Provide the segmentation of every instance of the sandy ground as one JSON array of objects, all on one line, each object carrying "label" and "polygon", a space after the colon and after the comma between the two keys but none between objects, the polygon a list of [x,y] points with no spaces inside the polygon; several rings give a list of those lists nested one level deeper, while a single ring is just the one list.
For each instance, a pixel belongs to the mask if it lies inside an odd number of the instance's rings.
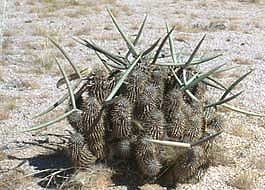
[{"label": "sandy ground", "polygon": [[[228,0],[224,1],[210,0],[181,0],[177,1],[139,0],[130,1],[100,0],[96,3],[92,0],[80,1],[47,0],[43,1],[25,0],[12,0],[8,1],[2,0],[0,7],[1,28],[0,77],[0,189],[44,189],[38,182],[39,178],[23,178],[23,176],[45,169],[63,160],[46,158],[47,149],[36,145],[43,145],[54,142],[59,142],[57,138],[44,135],[50,133],[61,134],[66,129],[71,129],[65,120],[47,129],[32,133],[24,133],[18,132],[33,125],[52,118],[64,112],[64,106],[60,106],[52,113],[35,120],[31,119],[57,100],[63,92],[63,89],[57,89],[55,85],[60,76],[54,63],[54,56],[67,65],[67,71],[71,72],[69,66],[57,49],[52,46],[44,36],[49,36],[59,41],[71,58],[80,68],[93,67],[99,63],[94,54],[72,40],[72,36],[80,36],[88,39],[92,39],[99,45],[114,52],[121,52],[127,48],[113,26],[104,8],[110,7],[119,21],[131,35],[135,35],[138,27],[147,13],[148,17],[148,23],[139,48],[148,46],[159,37],[165,34],[165,21],[176,26],[174,37],[177,49],[184,54],[189,53],[203,35],[208,34],[199,54],[203,55],[225,54],[223,56],[202,66],[202,70],[211,68],[215,64],[227,63],[227,66],[241,66],[217,77],[227,85],[250,69],[254,69],[253,73],[236,89],[245,91],[237,100],[231,102],[236,106],[257,112],[265,113],[265,76],[265,32],[265,6],[262,1],[250,1]],[[178,184],[176,189],[265,189],[265,138],[264,119],[256,117],[250,117],[222,109],[220,110],[225,118],[225,130],[220,139],[220,153],[216,157],[216,163],[209,168],[200,182],[196,184]],[[156,185],[146,185],[141,189],[163,189]],[[220,93],[213,91],[209,95],[215,97]],[[127,189],[126,185],[110,189]]]}]

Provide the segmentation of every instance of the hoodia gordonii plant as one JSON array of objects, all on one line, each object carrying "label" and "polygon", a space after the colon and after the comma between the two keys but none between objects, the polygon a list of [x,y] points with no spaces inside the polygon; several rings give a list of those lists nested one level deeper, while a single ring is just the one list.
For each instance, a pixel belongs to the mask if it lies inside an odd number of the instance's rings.
[{"label": "hoodia gordonii plant", "polygon": [[[53,124],[63,119],[67,118],[74,131],[68,147],[70,157],[76,168],[87,168],[95,164],[96,160],[108,165],[115,162],[121,164],[115,164],[118,171],[125,167],[132,169],[122,172],[128,172],[132,170],[138,174],[133,176],[141,183],[150,182],[168,185],[173,185],[179,182],[187,182],[195,178],[198,179],[209,164],[209,153],[215,137],[221,134],[223,127],[222,118],[215,108],[221,106],[249,115],[260,116],[265,115],[244,111],[227,103],[243,92],[232,93],[235,86],[243,80],[251,71],[245,74],[227,87],[214,78],[213,74],[229,70],[223,65],[219,65],[205,72],[199,71],[197,66],[203,63],[217,58],[219,55],[202,59],[197,59],[196,54],[205,38],[204,35],[185,62],[181,62],[176,53],[173,40],[171,36],[174,30],[166,26],[167,34],[142,52],[136,48],[146,22],[145,18],[133,43],[124,32],[111,12],[108,10],[111,19],[127,45],[128,49],[124,56],[115,54],[101,48],[91,41],[79,38],[74,40],[94,51],[102,63],[102,67],[97,68],[88,73],[86,69],[79,71],[69,58],[65,52],[55,41],[51,41],[63,54],[76,72],[67,76],[61,64],[56,61],[63,76],[57,83],[57,87],[66,84],[68,88],[68,92],[52,106],[38,116],[45,114],[53,109],[70,97],[68,109],[62,116],[43,124],[32,127],[28,131],[39,129]],[[207,99],[206,92],[209,86],[224,91],[219,100],[213,102]],[[166,43],[169,43],[171,60],[162,61],[161,51]],[[69,84],[72,80],[77,80],[74,85]]]}]

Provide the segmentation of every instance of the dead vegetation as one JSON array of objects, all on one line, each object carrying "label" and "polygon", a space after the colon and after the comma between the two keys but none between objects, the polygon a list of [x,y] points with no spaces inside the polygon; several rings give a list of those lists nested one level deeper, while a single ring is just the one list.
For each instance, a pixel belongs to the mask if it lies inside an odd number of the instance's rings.
[{"label": "dead vegetation", "polygon": [[231,167],[234,167],[236,163],[235,162],[233,158],[227,152],[227,150],[223,147],[219,145],[215,144],[214,143],[209,152],[210,165],[211,164],[213,166],[217,166],[219,165]]},{"label": "dead vegetation", "polygon": [[60,188],[61,190],[76,189],[88,190],[93,189],[105,189],[111,186],[113,186],[111,178],[113,174],[112,170],[99,165],[100,166],[94,166],[85,170],[78,170],[73,174],[71,178],[63,183]]},{"label": "dead vegetation", "polygon": [[[37,13],[40,18],[54,17],[57,16],[58,11],[63,9],[67,11],[62,15],[64,15],[73,18],[80,17],[78,16],[86,15],[92,12],[98,12],[102,10],[106,5],[116,5],[116,0],[101,0],[97,1],[89,0],[88,1],[82,0],[70,0],[66,1],[62,0],[45,0],[40,7],[36,9],[34,6],[33,7],[30,12],[33,13]],[[28,4],[32,5],[37,5],[37,2],[32,1],[28,1]],[[68,10],[71,9],[71,11]],[[79,11],[76,10],[81,10]]]},{"label": "dead vegetation", "polygon": [[4,111],[0,111],[0,121],[3,120],[7,120],[9,117],[9,113],[7,113],[7,112],[3,110]]},{"label": "dead vegetation", "polygon": [[[18,97],[12,97],[1,95],[0,96],[0,106],[3,108],[4,112],[2,113],[11,111],[17,108],[17,100],[21,99]],[[5,116],[4,114],[3,116]]]},{"label": "dead vegetation", "polygon": [[249,170],[245,171],[239,171],[239,173],[235,175],[234,179],[228,182],[229,185],[236,188],[244,190],[250,189],[254,189],[254,182],[258,175],[256,172]]},{"label": "dead vegetation", "polygon": [[254,62],[246,58],[237,57],[232,60],[232,61],[237,64],[242,65],[252,65],[253,63]]},{"label": "dead vegetation", "polygon": [[3,172],[5,173],[0,173],[0,189],[5,190],[10,190],[21,189],[30,188],[32,182],[32,178],[30,177],[26,177],[24,176],[24,172],[19,170],[10,170],[12,171]]},{"label": "dead vegetation", "polygon": [[250,157],[250,161],[255,168],[259,170],[264,171],[265,169],[265,164],[264,159],[265,161],[265,156],[261,155],[260,156],[256,155],[253,155]]}]

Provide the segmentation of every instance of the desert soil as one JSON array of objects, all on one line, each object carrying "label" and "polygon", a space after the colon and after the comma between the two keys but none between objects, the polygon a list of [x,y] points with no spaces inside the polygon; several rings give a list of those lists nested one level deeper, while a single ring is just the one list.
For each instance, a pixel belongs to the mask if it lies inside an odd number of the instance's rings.
[{"label": "desert soil", "polygon": [[[126,48],[107,13],[105,8],[109,6],[125,30],[133,37],[146,13],[148,18],[144,34],[140,42],[140,49],[148,46],[159,37],[165,35],[165,21],[176,28],[174,32],[175,45],[178,51],[187,56],[205,33],[206,37],[198,56],[222,54],[224,55],[202,66],[201,70],[207,70],[218,64],[227,63],[226,67],[239,66],[234,69],[215,76],[226,85],[253,68],[252,73],[237,87],[237,91],[244,90],[243,94],[231,103],[236,106],[248,110],[265,114],[265,21],[265,6],[262,1],[227,0],[223,1],[213,0],[181,0],[177,1],[169,0],[133,0],[100,0],[96,1],[88,0],[45,0],[41,1],[27,0],[2,0],[0,4],[0,30],[1,34],[0,71],[0,189],[44,189],[45,187],[38,181],[45,176],[24,177],[38,171],[56,167],[56,163],[62,164],[64,158],[50,157],[46,155],[53,150],[49,150],[44,146],[53,147],[48,144],[61,142],[58,138],[47,134],[66,134],[65,129],[71,129],[66,120],[55,124],[47,129],[43,129],[36,132],[20,132],[36,124],[46,121],[64,112],[66,105],[61,105],[51,113],[36,119],[32,117],[41,112],[61,97],[66,90],[56,88],[56,82],[61,77],[54,60],[55,55],[64,65],[68,73],[73,72],[58,50],[47,40],[47,35],[59,42],[72,60],[79,68],[94,67],[100,64],[93,52],[75,42],[71,37],[81,37],[87,39],[92,39],[99,45],[113,52],[123,52]],[[195,184],[178,184],[176,189],[265,189],[265,135],[264,120],[259,117],[252,117],[237,113],[221,108],[220,111],[225,119],[225,127],[224,132],[218,140],[219,149],[212,164],[199,182]],[[157,185],[145,185],[139,189],[163,189]],[[109,187],[105,185],[98,189],[127,189],[126,186]],[[218,97],[219,91],[211,89],[209,96]],[[168,53],[167,46],[164,54]]]}]

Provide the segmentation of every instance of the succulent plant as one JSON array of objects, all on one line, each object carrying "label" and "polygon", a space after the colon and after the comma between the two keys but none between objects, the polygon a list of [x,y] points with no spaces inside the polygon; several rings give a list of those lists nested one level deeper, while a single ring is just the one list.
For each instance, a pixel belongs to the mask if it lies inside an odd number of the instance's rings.
[{"label": "succulent plant", "polygon": [[69,144],[69,154],[74,166],[78,168],[87,168],[94,164],[95,164],[96,158],[89,149],[88,145],[85,140],[85,139],[81,133],[75,132],[77,133],[71,134],[71,136]]},{"label": "succulent plant", "polygon": [[[166,24],[167,33],[163,40],[159,39],[152,45],[144,51],[138,51],[136,47],[143,30],[147,16],[144,20],[134,41],[131,42],[120,26],[110,10],[108,11],[112,20],[129,49],[124,56],[114,54],[97,46],[94,42],[79,38],[74,40],[94,51],[103,64],[104,68],[98,68],[88,73],[86,69],[79,71],[59,45],[51,39],[52,43],[59,48],[76,72],[67,77],[61,65],[57,62],[64,77],[58,81],[57,86],[66,83],[69,92],[47,110],[38,116],[40,116],[52,110],[64,101],[70,96],[69,108],[67,112],[52,121],[33,127],[29,131],[46,127],[67,117],[70,124],[77,133],[78,139],[73,141],[76,148],[68,147],[77,155],[80,148],[79,144],[85,143],[88,150],[96,158],[107,162],[112,159],[113,154],[119,159],[128,159],[136,164],[139,176],[145,176],[155,182],[160,182],[164,184],[174,184],[178,182],[186,182],[200,172],[204,170],[208,162],[208,149],[216,136],[222,132],[223,125],[221,116],[216,111],[216,106],[224,106],[235,111],[256,116],[264,116],[261,114],[245,111],[226,103],[243,93],[232,93],[233,88],[246,77],[251,71],[242,76],[228,87],[226,87],[212,76],[214,73],[226,71],[223,67],[225,65],[219,65],[205,72],[199,71],[196,66],[219,57],[219,55],[195,61],[196,54],[205,38],[202,38],[185,63],[177,58],[172,37],[174,26],[170,31]],[[209,103],[205,94],[208,86],[225,91],[218,101]],[[160,63],[160,54],[167,40],[169,42],[171,59]],[[72,157],[74,163],[80,158],[87,158],[76,155]],[[69,81],[77,80],[76,84],[72,88]],[[78,162],[77,166],[84,165]]]}]

